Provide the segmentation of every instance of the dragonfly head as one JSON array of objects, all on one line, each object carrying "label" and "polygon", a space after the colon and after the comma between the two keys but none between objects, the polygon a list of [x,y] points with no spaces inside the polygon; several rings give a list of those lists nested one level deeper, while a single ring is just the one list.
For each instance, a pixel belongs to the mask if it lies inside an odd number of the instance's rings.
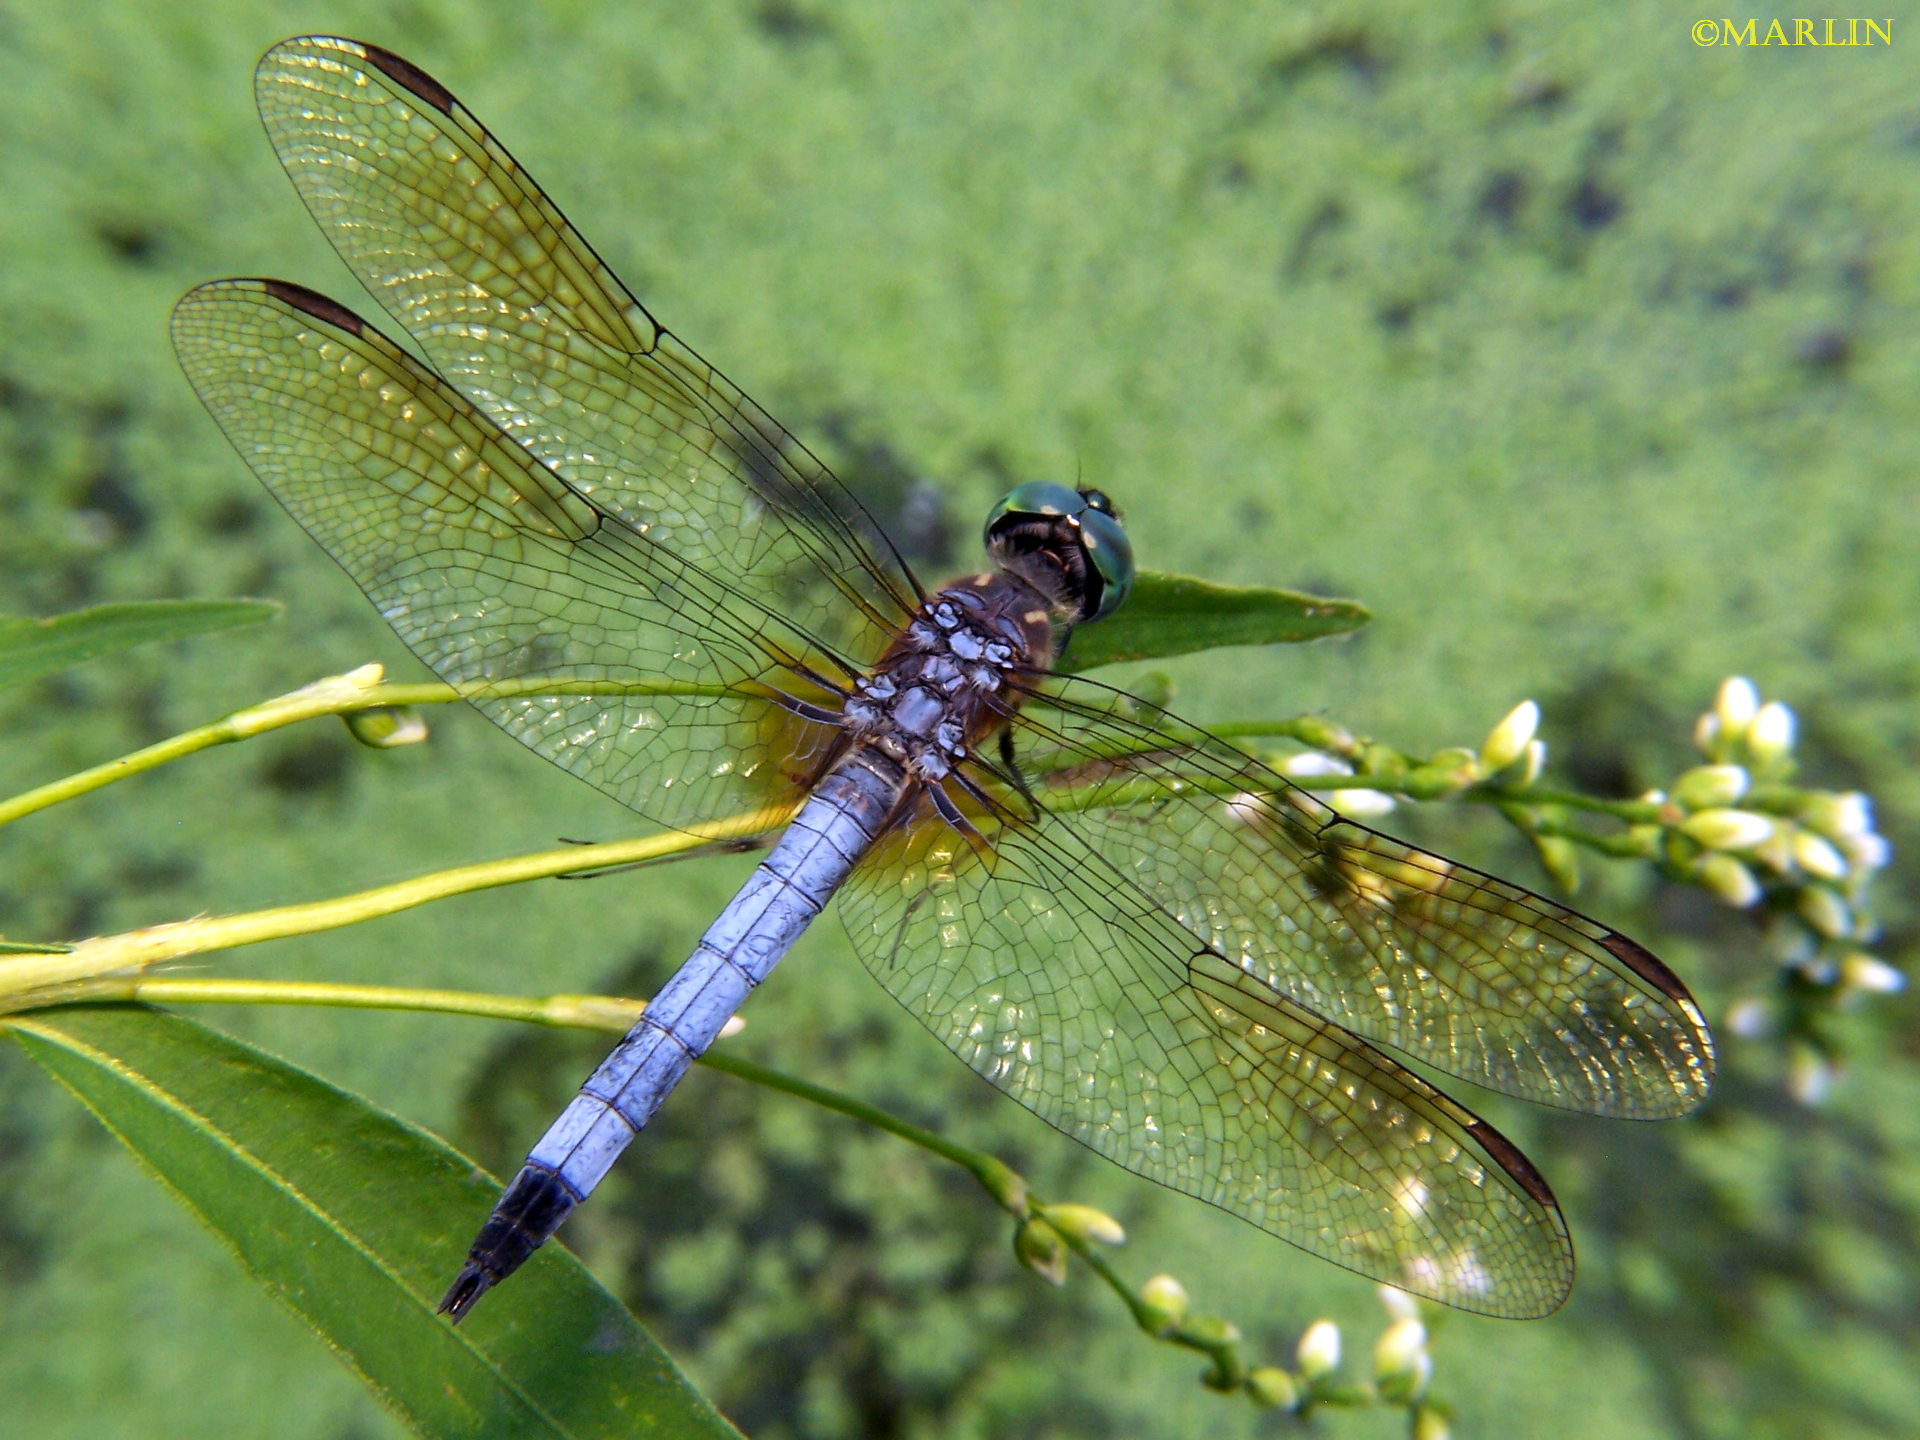
[{"label": "dragonfly head", "polygon": [[1013,489],[992,509],[985,530],[985,546],[996,564],[1034,585],[1074,624],[1105,618],[1121,606],[1133,584],[1135,571],[1131,544],[1108,496],[1096,489],[1077,489],[1055,482],[1030,482]]}]

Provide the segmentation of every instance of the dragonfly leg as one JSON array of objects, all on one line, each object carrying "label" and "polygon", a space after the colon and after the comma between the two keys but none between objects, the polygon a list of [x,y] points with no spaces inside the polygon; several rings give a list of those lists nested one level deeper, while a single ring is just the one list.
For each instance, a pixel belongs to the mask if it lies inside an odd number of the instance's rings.
[{"label": "dragonfly leg", "polygon": [[1037,799],[1029,789],[1016,758],[1013,731],[1009,724],[1000,731],[998,746],[1000,757],[1008,779],[1020,795],[1027,803],[1031,814],[1038,815],[1040,808]]}]

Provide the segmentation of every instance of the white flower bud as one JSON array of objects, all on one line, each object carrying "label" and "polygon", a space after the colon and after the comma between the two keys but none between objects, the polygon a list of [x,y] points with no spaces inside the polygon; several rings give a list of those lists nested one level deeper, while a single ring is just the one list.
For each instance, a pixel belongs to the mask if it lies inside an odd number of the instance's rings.
[{"label": "white flower bud", "polygon": [[1845,836],[1870,833],[1873,826],[1870,798],[1861,792],[1845,792],[1837,796],[1838,810],[1836,818],[1836,827],[1838,835]]},{"label": "white flower bud", "polygon": [[1382,1382],[1410,1371],[1425,1351],[1428,1336],[1425,1327],[1417,1318],[1405,1317],[1394,1321],[1379,1337],[1374,1348],[1375,1379]]},{"label": "white flower bud", "polygon": [[1846,860],[1833,845],[1812,831],[1805,829],[1795,829],[1792,839],[1793,860],[1807,873],[1824,880],[1835,881],[1842,879],[1847,871]]},{"label": "white flower bud", "polygon": [[1748,868],[1731,856],[1721,852],[1713,852],[1703,857],[1695,876],[1704,889],[1724,903],[1735,908],[1749,908],[1762,897],[1761,886]]},{"label": "white flower bud", "polygon": [[1144,1282],[1140,1290],[1140,1298],[1152,1313],[1151,1324],[1156,1334],[1176,1328],[1186,1317],[1189,1310],[1189,1297],[1183,1286],[1170,1274],[1158,1274]]},{"label": "white flower bud", "polygon": [[1530,784],[1537,779],[1544,768],[1547,754],[1547,745],[1543,739],[1535,738],[1528,742],[1515,783],[1523,785]]},{"label": "white flower bud", "polygon": [[1756,864],[1786,878],[1795,878],[1799,875],[1794,856],[1793,838],[1798,829],[1787,822],[1776,822],[1774,833],[1748,852],[1751,864]]},{"label": "white flower bud", "polygon": [[1527,699],[1515,707],[1494,727],[1481,747],[1481,762],[1488,772],[1500,771],[1522,757],[1537,732],[1540,715],[1538,703]]},{"label": "white flower bud", "polygon": [[1697,749],[1710,758],[1717,757],[1720,748],[1719,743],[1721,723],[1717,715],[1710,711],[1699,715],[1694,728],[1693,739]]},{"label": "white flower bud", "polygon": [[1709,850],[1730,851],[1749,850],[1767,841],[1774,833],[1774,823],[1769,817],[1752,812],[1734,809],[1711,809],[1690,816],[1679,825],[1680,831]]},{"label": "white flower bud", "polygon": [[1846,938],[1854,927],[1852,916],[1845,902],[1836,892],[1822,885],[1810,884],[1800,890],[1795,906],[1802,919],[1818,933],[1832,939]]},{"label": "white flower bud", "polygon": [[1772,1021],[1766,1002],[1758,996],[1747,996],[1735,1001],[1727,1010],[1724,1025],[1728,1032],[1746,1039],[1760,1038],[1772,1032]]},{"label": "white flower bud", "polygon": [[1266,1366],[1253,1369],[1247,1377],[1247,1388],[1255,1402],[1265,1407],[1291,1412],[1300,1402],[1299,1389],[1292,1377],[1278,1367]]},{"label": "white flower bud", "polygon": [[1840,837],[1838,847],[1857,872],[1869,872],[1884,869],[1891,859],[1890,844],[1876,832],[1869,831]]},{"label": "white flower bud", "polygon": [[1299,1341],[1296,1354],[1301,1373],[1310,1382],[1323,1378],[1339,1367],[1341,1344],[1339,1329],[1332,1321],[1321,1319],[1309,1326]]},{"label": "white flower bud", "polygon": [[412,706],[382,706],[363,710],[345,712],[341,718],[349,732],[359,743],[375,749],[393,749],[423,742],[429,738],[428,727],[422,715]]},{"label": "white flower bud", "polygon": [[1790,709],[1780,701],[1770,701],[1760,707],[1753,717],[1746,734],[1748,751],[1757,762],[1765,763],[1782,758],[1791,752],[1795,736],[1795,719]]},{"label": "white flower bud", "polygon": [[1851,951],[1842,959],[1839,972],[1839,983],[1843,988],[1864,993],[1887,994],[1897,993],[1904,988],[1906,979],[1902,972],[1877,957],[1862,951]]},{"label": "white flower bud", "polygon": [[1380,817],[1392,811],[1396,803],[1394,797],[1381,791],[1364,788],[1331,790],[1320,797],[1332,808],[1353,819],[1364,820]]},{"label": "white flower bud", "polygon": [[1750,773],[1742,766],[1730,764],[1715,764],[1695,767],[1683,773],[1674,783],[1672,794],[1675,802],[1692,812],[1732,806],[1744,798],[1750,787]]},{"label": "white flower bud", "polygon": [[1350,763],[1316,750],[1305,750],[1284,758],[1277,767],[1286,776],[1297,779],[1302,779],[1333,775],[1350,775],[1354,772]]},{"label": "white flower bud", "polygon": [[1816,792],[1805,796],[1798,813],[1804,823],[1833,839],[1839,840],[1873,831],[1870,798],[1859,792]]},{"label": "white flower bud", "polygon": [[1810,1047],[1802,1045],[1794,1048],[1789,1057],[1786,1085],[1788,1092],[1797,1102],[1810,1107],[1820,1105],[1830,1092],[1837,1073],[1833,1065]]},{"label": "white flower bud", "polygon": [[1724,681],[1719,688],[1714,704],[1714,712],[1721,722],[1721,732],[1730,739],[1737,739],[1743,736],[1759,708],[1759,697],[1753,684],[1743,677],[1734,676]]},{"label": "white flower bud", "polygon": [[1095,1242],[1115,1247],[1125,1242],[1125,1232],[1118,1222],[1104,1212],[1093,1207],[1074,1203],[1047,1205],[1041,1212],[1048,1223],[1064,1235],[1086,1242]]}]

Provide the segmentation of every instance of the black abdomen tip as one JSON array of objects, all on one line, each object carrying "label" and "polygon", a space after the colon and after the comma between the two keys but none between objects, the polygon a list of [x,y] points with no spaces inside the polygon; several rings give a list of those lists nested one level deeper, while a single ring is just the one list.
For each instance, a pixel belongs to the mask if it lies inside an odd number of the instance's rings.
[{"label": "black abdomen tip", "polygon": [[553,1171],[529,1166],[522,1169],[500,1198],[470,1248],[468,1259],[437,1308],[457,1324],[489,1289],[519,1268],[551,1236],[579,1201]]}]

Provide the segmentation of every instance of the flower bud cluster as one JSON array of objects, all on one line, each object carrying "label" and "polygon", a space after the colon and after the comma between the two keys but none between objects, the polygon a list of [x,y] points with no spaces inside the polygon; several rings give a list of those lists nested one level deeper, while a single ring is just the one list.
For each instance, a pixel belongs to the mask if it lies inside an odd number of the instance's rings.
[{"label": "flower bud cluster", "polygon": [[1774,1004],[1754,995],[1735,1002],[1727,1018],[1733,1033],[1756,1036],[1779,1028],[1780,1011],[1786,1015],[1786,1090],[1809,1106],[1825,1099],[1840,1070],[1836,1057],[1821,1037],[1814,1013],[1822,1006],[1845,1005],[1904,988],[1905,975],[1863,947],[1878,937],[1878,927],[1867,907],[1868,884],[1890,859],[1889,844],[1874,829],[1871,803],[1865,794],[1807,789],[1792,784],[1797,723],[1793,712],[1780,701],[1764,701],[1750,681],[1735,676],[1722,683],[1712,707],[1696,721],[1694,739],[1708,763],[1682,774],[1668,796],[1654,796],[1671,815],[1666,855],[1714,896],[1737,908],[1765,907],[1775,951],[1786,970]]},{"label": "flower bud cluster", "polygon": [[[1803,943],[1787,945],[1787,958],[1803,978],[1844,998],[1899,990],[1905,981],[1900,972],[1857,946],[1876,937],[1877,928],[1864,903],[1868,881],[1889,861],[1889,846],[1873,828],[1870,802],[1865,795],[1803,789],[1789,785],[1797,724],[1792,711],[1780,701],[1763,701],[1751,681],[1735,676],[1722,683],[1713,705],[1696,723],[1694,739],[1709,763],[1683,773],[1665,799],[1675,814],[1671,832],[1687,844],[1669,857],[1685,862],[1693,879],[1727,904],[1746,909],[1766,901],[1773,912],[1791,915],[1802,930]],[[1824,1091],[1824,1081],[1795,1087],[1811,1095]]]}]

